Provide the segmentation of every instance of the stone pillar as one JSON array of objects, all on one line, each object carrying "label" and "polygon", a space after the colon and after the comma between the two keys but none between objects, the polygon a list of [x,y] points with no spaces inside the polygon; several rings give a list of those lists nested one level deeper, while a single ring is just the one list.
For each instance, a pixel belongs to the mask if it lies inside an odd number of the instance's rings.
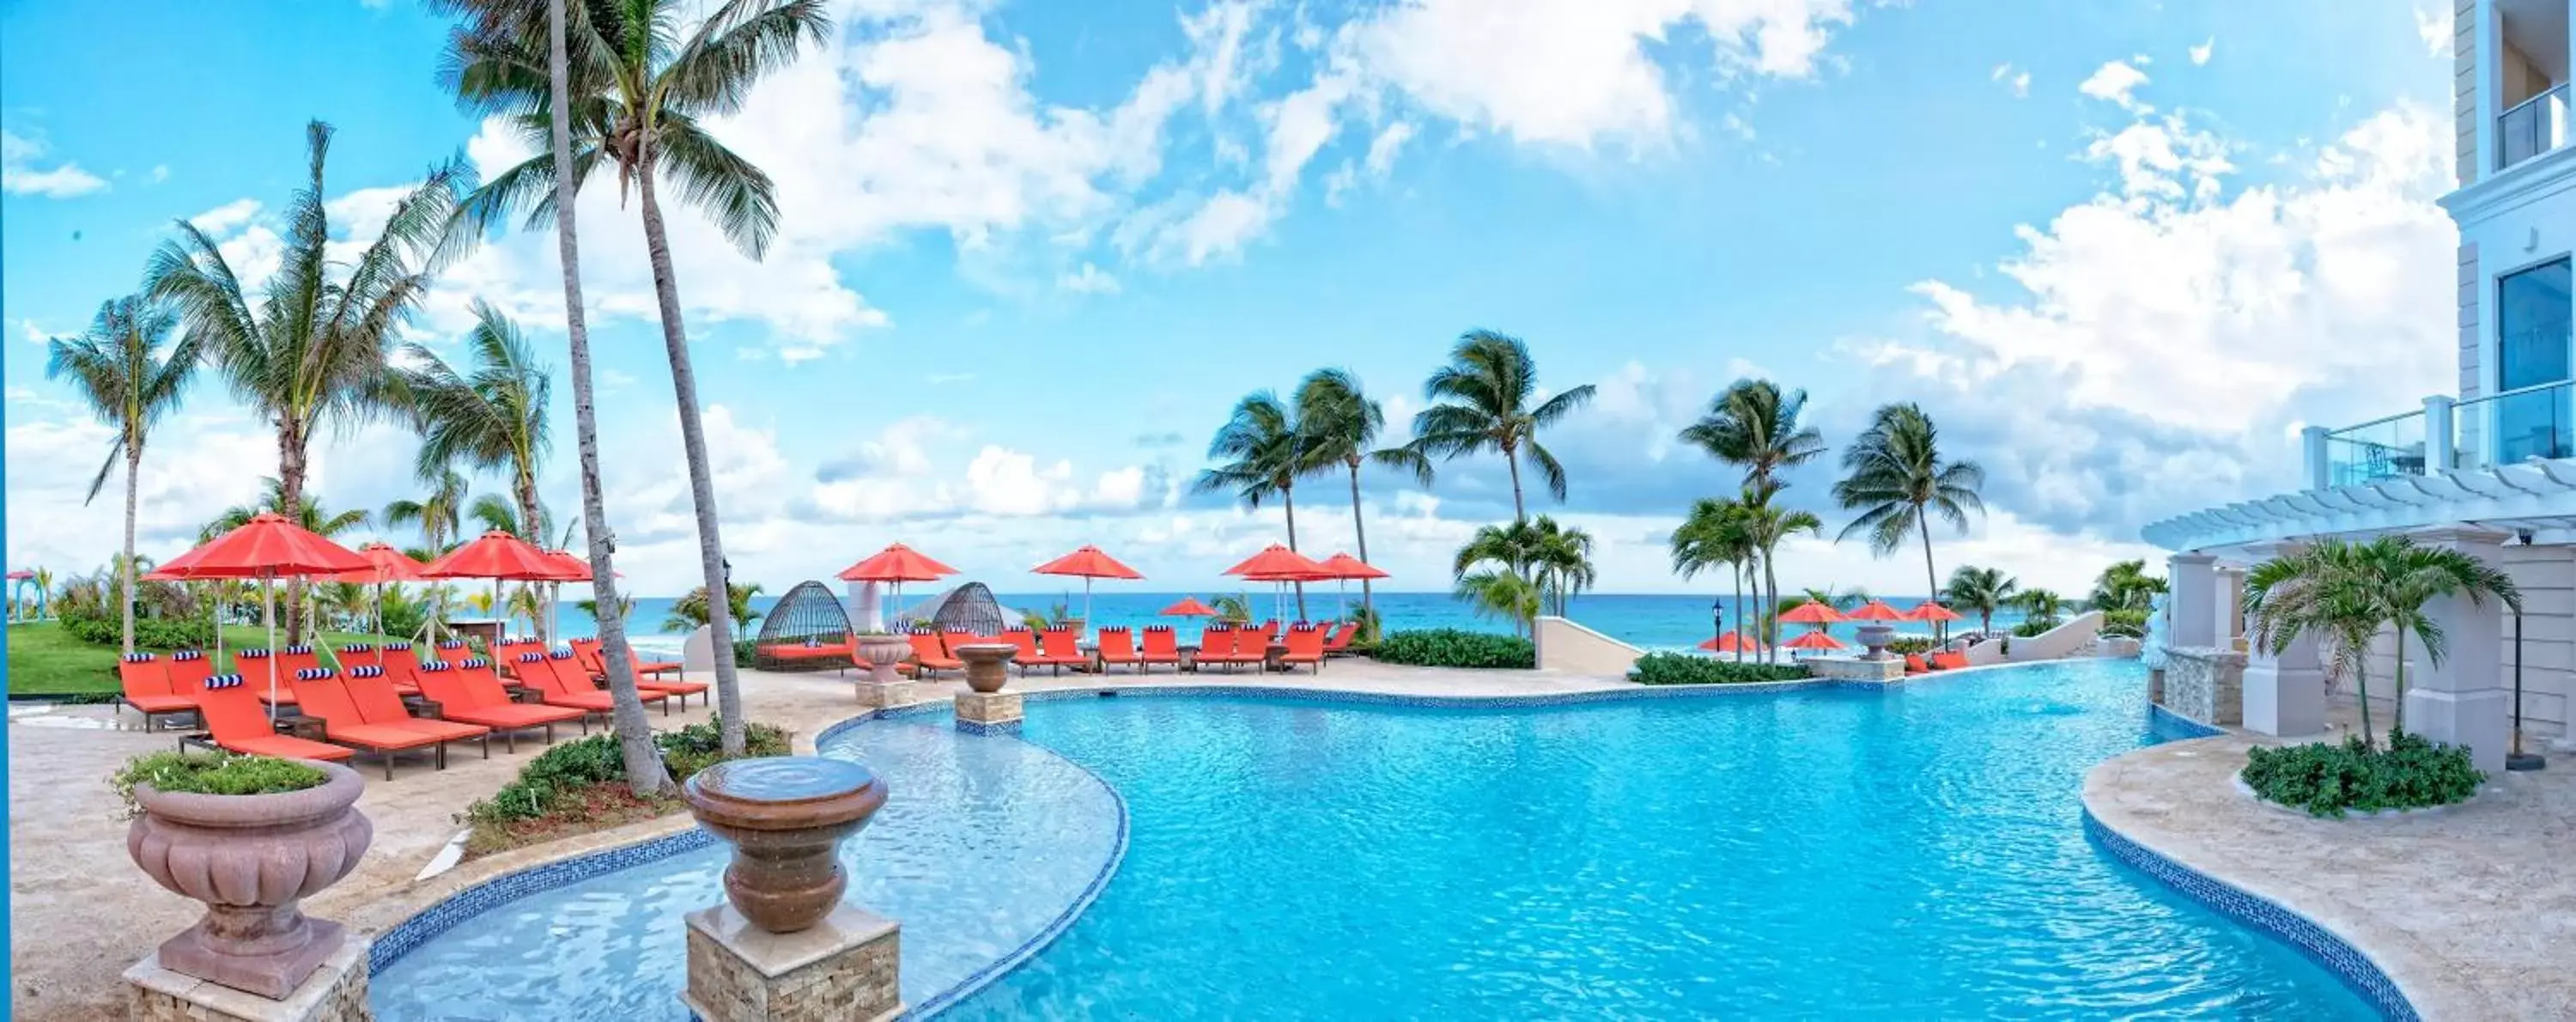
[{"label": "stone pillar", "polygon": [[1023,721],[1023,701],[1020,693],[1003,691],[1007,678],[1007,667],[1018,652],[1013,645],[1000,643],[971,643],[958,646],[952,652],[965,663],[969,690],[955,696],[955,725],[960,730],[978,733],[1017,728]]},{"label": "stone pillar", "polygon": [[2302,464],[2302,487],[2307,490],[2323,490],[2331,487],[2331,473],[2328,440],[2331,431],[2321,426],[2304,427],[2301,436]]},{"label": "stone pillar", "polygon": [[[2259,621],[2250,618],[2244,622],[2248,645],[2242,685],[2242,723],[2249,731],[2274,736],[2304,736],[2324,733],[2326,726],[2327,695],[2319,645],[2315,637],[2302,631],[2276,657],[2268,646],[2258,640]],[[2254,547],[2254,553],[2266,559],[2288,556],[2301,550],[2303,544],[2277,543]]]},{"label": "stone pillar", "polygon": [[[2408,729],[2433,741],[2466,746],[2479,770],[2501,772],[2509,746],[2511,692],[2502,665],[2505,618],[2510,612],[2493,597],[2474,604],[2464,595],[2438,597],[2427,604],[2426,613],[2445,635],[2445,658],[2418,673],[2411,671],[2403,708]],[[2423,545],[2460,551],[2501,569],[2502,532],[2457,526],[2416,532],[2412,537]]]},{"label": "stone pillar", "polygon": [[2217,595],[2215,600],[2213,630],[2218,640],[2213,644],[2221,649],[2238,650],[2238,642],[2245,634],[2242,607],[2246,569],[2240,566],[2220,566],[2216,570]]},{"label": "stone pillar", "polygon": [[2214,556],[2193,552],[2175,554],[2169,561],[2170,629],[2166,641],[2167,649],[2216,647],[2220,641],[2216,626],[2219,619],[2216,608],[2218,593]]},{"label": "stone pillar", "polygon": [[161,965],[157,951],[123,973],[128,986],[127,1018],[139,1022],[370,1022],[374,1017],[367,1003],[369,940],[350,933],[339,948],[284,999],[275,1000],[176,972]]}]

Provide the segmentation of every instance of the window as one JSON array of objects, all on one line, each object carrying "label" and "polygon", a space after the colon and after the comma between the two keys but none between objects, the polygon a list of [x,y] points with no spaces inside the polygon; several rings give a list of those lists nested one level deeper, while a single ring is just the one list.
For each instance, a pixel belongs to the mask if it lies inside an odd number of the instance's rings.
[{"label": "window", "polygon": [[[2571,409],[2571,387],[2555,385],[2569,381],[2571,357],[2576,357],[2576,336],[2571,336],[2571,317],[2576,317],[2576,305],[2571,305],[2571,262],[2566,258],[2499,278],[2496,317],[2499,341],[2497,423],[2497,463],[2516,463],[2531,457],[2555,458],[2576,455],[2576,409]],[[2514,391],[2536,387],[2545,388],[2519,393]]]}]

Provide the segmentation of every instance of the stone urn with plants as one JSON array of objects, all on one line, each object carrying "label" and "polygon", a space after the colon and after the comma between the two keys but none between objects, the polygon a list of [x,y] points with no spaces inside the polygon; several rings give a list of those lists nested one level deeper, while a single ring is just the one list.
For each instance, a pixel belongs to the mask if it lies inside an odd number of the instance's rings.
[{"label": "stone urn with plants", "polygon": [[871,665],[868,681],[882,685],[898,683],[902,680],[896,671],[896,666],[912,654],[908,639],[883,631],[863,631],[854,635],[855,653],[861,660]]},{"label": "stone urn with plants", "polygon": [[205,914],[195,925],[159,945],[160,967],[272,999],[285,999],[345,942],[341,924],[305,917],[298,905],[355,870],[372,839],[372,824],[353,807],[365,786],[357,773],[335,764],[229,754],[158,753],[133,759],[112,778],[131,815],[127,846],[132,860],[161,887],[205,904]]}]

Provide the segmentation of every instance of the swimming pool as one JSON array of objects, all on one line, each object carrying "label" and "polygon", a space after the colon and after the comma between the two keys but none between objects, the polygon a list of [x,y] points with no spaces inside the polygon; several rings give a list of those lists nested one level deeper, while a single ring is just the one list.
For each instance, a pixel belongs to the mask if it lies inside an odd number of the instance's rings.
[{"label": "swimming pool", "polygon": [[[2374,1012],[2321,967],[2120,867],[2083,838],[2077,792],[2090,765],[2152,741],[2136,665],[2087,662],[1985,671],[1879,691],[1694,694],[1559,706],[1420,708],[1213,694],[1032,700],[1022,737],[957,735],[938,714],[873,721],[844,731],[826,751],[864,759],[890,781],[888,810],[849,850],[853,900],[903,922],[905,998],[930,1005],[1051,928],[1114,860],[1106,890],[1035,957],[947,1008],[951,1018],[1450,1017],[1809,1015],[2370,1018]],[[382,1018],[677,1017],[681,912],[716,900],[721,850],[707,849],[597,877],[488,911],[425,943],[379,974],[372,999]]]}]

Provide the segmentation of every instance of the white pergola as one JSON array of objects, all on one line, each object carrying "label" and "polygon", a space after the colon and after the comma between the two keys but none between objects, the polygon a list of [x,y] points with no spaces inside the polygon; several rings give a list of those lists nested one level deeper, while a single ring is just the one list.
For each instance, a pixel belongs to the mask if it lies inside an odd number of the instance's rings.
[{"label": "white pergola", "polygon": [[2203,510],[2152,523],[2141,532],[2146,541],[2174,551],[2224,551],[2262,544],[2330,536],[2365,536],[2454,524],[2468,524],[2528,535],[2537,543],[2576,543],[2576,459],[2538,459],[2492,468],[2439,470],[2427,475],[2400,475],[2337,488],[2290,493]]}]

